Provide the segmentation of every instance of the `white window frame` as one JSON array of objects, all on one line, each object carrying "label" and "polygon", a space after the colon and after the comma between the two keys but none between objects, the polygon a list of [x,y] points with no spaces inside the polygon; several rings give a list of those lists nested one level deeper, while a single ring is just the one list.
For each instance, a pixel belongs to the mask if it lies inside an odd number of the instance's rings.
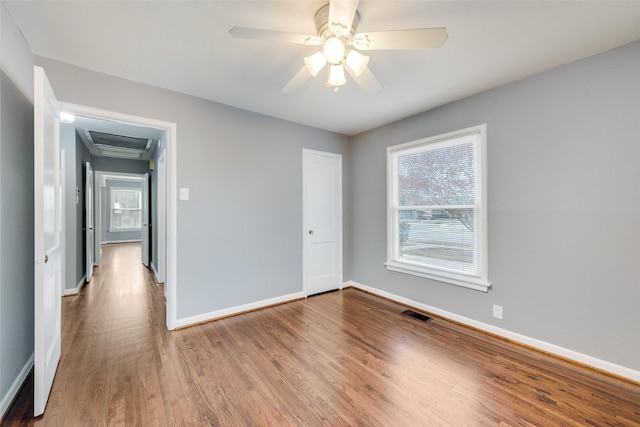
[{"label": "white window frame", "polygon": [[[414,275],[476,290],[487,292],[491,285],[488,278],[487,187],[486,162],[486,124],[393,146],[387,148],[387,261],[385,265],[387,270]],[[474,134],[478,136],[477,140],[474,144],[474,150],[476,189],[474,208],[474,238],[480,240],[477,248],[479,252],[478,271],[474,274],[433,266],[427,264],[400,259],[399,252],[399,216],[398,185],[398,160],[400,156],[422,152],[427,147],[431,149],[455,145],[454,141],[458,138]]]},{"label": "white window frame", "polygon": [[132,208],[118,208],[124,210],[136,210],[140,211],[140,223],[142,224],[142,194],[142,188],[136,187],[110,187],[110,200],[109,204],[110,214],[109,233],[124,232],[133,232],[142,230],[142,225],[139,228],[132,228],[114,227],[114,201],[113,193],[118,190],[123,191],[137,191],[139,195],[140,208],[136,209]]}]

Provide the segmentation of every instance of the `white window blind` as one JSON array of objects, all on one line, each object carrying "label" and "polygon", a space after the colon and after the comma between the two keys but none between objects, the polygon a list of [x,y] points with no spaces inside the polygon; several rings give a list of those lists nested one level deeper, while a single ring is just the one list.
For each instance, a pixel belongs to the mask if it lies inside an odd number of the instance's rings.
[{"label": "white window blind", "polygon": [[489,285],[487,279],[487,260],[485,188],[484,171],[484,143],[485,127],[481,126],[449,134],[388,148],[389,188],[389,209],[388,254],[387,269],[420,275],[485,291]]},{"label": "white window blind", "polygon": [[141,230],[142,191],[138,188],[126,188],[112,187],[110,193],[111,203],[111,218],[110,231],[134,231]]}]

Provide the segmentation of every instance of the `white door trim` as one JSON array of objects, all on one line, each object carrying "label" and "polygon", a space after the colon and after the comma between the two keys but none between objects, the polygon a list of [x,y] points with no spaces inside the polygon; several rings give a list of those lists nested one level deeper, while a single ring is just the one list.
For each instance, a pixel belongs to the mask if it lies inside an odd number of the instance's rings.
[{"label": "white door trim", "polygon": [[141,185],[142,193],[142,219],[141,242],[141,248],[142,262],[145,267],[149,267],[149,262],[151,250],[149,246],[149,236],[150,232],[149,225],[151,216],[149,210],[150,210],[149,201],[150,194],[149,189],[149,172],[142,175]]},{"label": "white door trim", "polygon": [[303,206],[303,291],[306,297],[310,294],[308,275],[307,269],[309,265],[308,252],[310,241],[308,238],[308,233],[310,229],[307,216],[307,210],[308,186],[306,164],[307,154],[314,154],[337,159],[339,169],[338,202],[338,224],[337,247],[338,253],[337,268],[339,272],[338,288],[342,289],[343,279],[343,218],[342,187],[342,155],[340,154],[307,149],[303,149]]},{"label": "white door trim", "polygon": [[94,201],[95,195],[93,185],[94,187],[94,172],[90,162],[85,162],[85,217],[86,231],[85,235],[86,251],[86,282],[89,283],[93,275],[95,247],[94,241],[95,237],[95,226],[94,215],[95,205]]},{"label": "white door trim", "polygon": [[61,255],[61,293],[66,296],[66,251],[67,245],[65,219],[66,215],[65,201],[67,196],[65,188],[66,188],[65,178],[66,176],[66,156],[65,149],[60,149],[60,173],[61,189],[60,187],[61,194],[60,198],[61,202]]},{"label": "white door trim", "polygon": [[95,118],[104,119],[155,128],[166,131],[166,151],[167,197],[166,209],[167,237],[167,259],[165,283],[166,295],[166,325],[169,330],[174,330],[176,322],[177,302],[177,207],[176,199],[177,189],[177,123],[143,117],[64,102],[60,102],[61,109],[76,114]]},{"label": "white door trim", "polygon": [[94,260],[94,266],[99,267],[101,262],[102,227],[102,214],[104,208],[102,204],[102,193],[101,180],[99,176],[99,172],[94,170],[93,194],[94,208]]},{"label": "white door trim", "polygon": [[157,208],[157,244],[158,252],[155,261],[156,280],[164,285],[165,296],[166,294],[165,278],[166,268],[166,193],[166,150],[165,152],[164,142],[160,148],[162,150],[158,158],[157,171],[158,175],[156,204]]},{"label": "white door trim", "polygon": [[[95,177],[94,181],[98,183],[100,193],[104,188],[106,192],[106,182],[110,180],[117,181],[126,181],[139,183],[142,191],[144,185],[144,178],[146,174],[129,173],[94,170]],[[99,218],[103,212],[105,216],[105,221],[99,220],[96,219],[96,224],[95,229],[100,231],[98,234],[102,235],[102,233],[106,228],[106,219],[110,213],[110,207],[102,204],[102,193],[99,198],[94,197],[96,204],[95,211],[99,213],[95,217]],[[144,243],[144,239],[126,240],[118,240],[114,242],[106,240],[102,241],[102,236],[100,236],[100,243],[124,243],[139,242]]]}]

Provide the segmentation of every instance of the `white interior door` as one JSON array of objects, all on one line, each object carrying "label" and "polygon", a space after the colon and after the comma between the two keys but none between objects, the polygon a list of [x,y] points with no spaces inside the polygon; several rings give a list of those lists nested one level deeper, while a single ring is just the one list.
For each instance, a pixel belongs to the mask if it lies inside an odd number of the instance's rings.
[{"label": "white interior door", "polygon": [[39,416],[44,412],[60,358],[61,348],[61,259],[61,200],[59,122],[59,108],[53,91],[42,68],[34,66],[34,224],[35,274],[34,379],[34,416]]},{"label": "white interior door", "polygon": [[142,232],[141,241],[142,263],[147,267],[149,267],[149,197],[149,173],[144,173],[142,181]]},{"label": "white interior door", "polygon": [[306,296],[340,288],[342,283],[342,190],[341,155],[308,150],[303,150],[303,197],[304,251],[303,262],[304,288]]},{"label": "white interior door", "polygon": [[85,237],[86,241],[86,282],[90,282],[93,274],[94,262],[94,240],[95,236],[94,219],[94,200],[93,195],[94,189],[93,185],[94,177],[93,170],[90,162],[86,162],[85,168],[86,170],[85,193],[85,199],[86,233]]}]

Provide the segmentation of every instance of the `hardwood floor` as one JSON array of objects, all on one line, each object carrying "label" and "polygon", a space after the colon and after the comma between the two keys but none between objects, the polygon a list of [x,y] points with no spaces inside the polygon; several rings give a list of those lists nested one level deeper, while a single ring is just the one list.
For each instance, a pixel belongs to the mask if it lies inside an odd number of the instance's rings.
[{"label": "hardwood floor", "polygon": [[334,292],[173,332],[166,331],[162,289],[154,284],[150,273],[140,265],[139,244],[107,245],[103,251],[103,265],[79,296],[63,298],[63,347],[61,360],[44,416],[32,419],[32,385],[29,381],[4,423],[8,426],[170,426],[174,425],[277,426],[418,426],[439,425],[558,426],[591,425],[640,426],[640,386],[591,371],[436,318],[426,324],[401,314],[405,307],[354,289]]}]

